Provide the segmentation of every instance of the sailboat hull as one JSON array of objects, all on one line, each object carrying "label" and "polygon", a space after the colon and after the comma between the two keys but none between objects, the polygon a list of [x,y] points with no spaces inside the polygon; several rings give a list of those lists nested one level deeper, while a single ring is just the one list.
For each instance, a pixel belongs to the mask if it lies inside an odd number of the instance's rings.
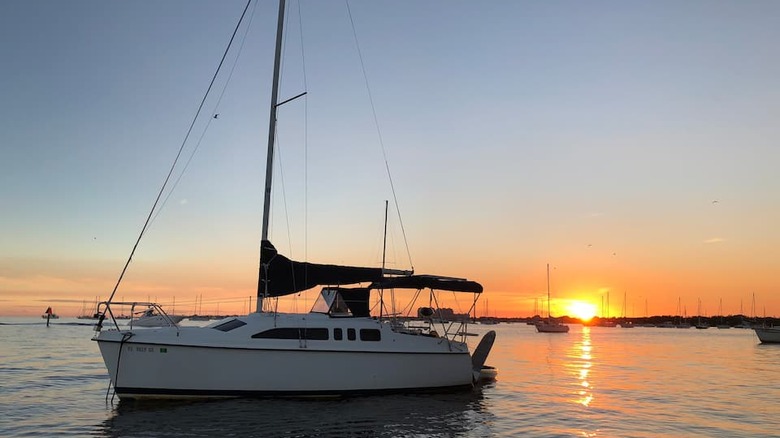
[{"label": "sailboat hull", "polygon": [[769,328],[755,327],[754,330],[759,339],[761,343],[780,343],[780,327],[773,327]]},{"label": "sailboat hull", "polygon": [[359,334],[361,329],[379,330],[382,339],[377,341],[348,340],[346,334],[342,340],[263,339],[251,338],[251,334],[281,327],[265,324],[262,318],[246,318],[250,324],[227,333],[211,328],[188,327],[135,330],[131,332],[103,331],[96,338],[116,392],[120,398],[250,397],[285,396],[330,396],[393,392],[440,391],[471,387],[473,376],[472,363],[466,345],[445,339],[393,332],[390,325],[366,318],[323,320],[313,326],[310,320],[307,326],[325,329],[332,333],[334,328],[341,328],[345,334],[352,328]]},{"label": "sailboat hull", "polygon": [[552,322],[540,322],[535,325],[538,332],[543,333],[569,333],[569,327],[568,325]]}]

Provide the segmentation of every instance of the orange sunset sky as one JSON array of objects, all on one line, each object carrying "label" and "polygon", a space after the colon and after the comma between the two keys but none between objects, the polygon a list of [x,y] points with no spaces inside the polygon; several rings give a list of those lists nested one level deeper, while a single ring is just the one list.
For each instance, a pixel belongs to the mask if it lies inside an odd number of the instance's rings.
[{"label": "orange sunset sky", "polygon": [[[551,264],[552,314],[567,314],[574,301],[592,303],[600,315],[608,294],[610,316],[630,316],[677,314],[679,301],[688,315],[703,314],[733,314],[780,316],[780,146],[780,24],[780,2],[402,2],[353,2],[354,33],[343,2],[291,2],[280,100],[308,91],[306,97],[280,107],[271,239],[281,252],[297,260],[363,266],[381,265],[385,199],[389,200],[388,267],[478,280],[486,288],[477,315],[530,316],[547,289],[545,266]],[[183,10],[178,3],[76,2],[67,3],[7,2],[0,4],[0,57],[5,62],[0,91],[0,315],[38,316],[49,306],[63,316],[76,316],[109,296],[192,119],[243,8],[243,1],[197,2]],[[245,313],[256,288],[272,58],[275,4],[262,2],[250,11],[252,26],[238,30],[241,51],[231,51],[184,149],[183,159],[114,299],[159,301],[186,315],[196,311],[196,297],[202,297],[202,313]],[[281,308],[307,310],[315,295],[283,298]],[[451,305],[462,311],[467,300],[459,298]],[[392,174],[393,195],[384,162]]]}]

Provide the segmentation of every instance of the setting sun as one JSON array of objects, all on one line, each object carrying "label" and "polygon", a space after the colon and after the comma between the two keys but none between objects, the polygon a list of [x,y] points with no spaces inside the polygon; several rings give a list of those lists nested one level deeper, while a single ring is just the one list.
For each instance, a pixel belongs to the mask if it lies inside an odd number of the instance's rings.
[{"label": "setting sun", "polygon": [[588,303],[580,301],[573,301],[568,305],[567,310],[569,316],[578,318],[583,321],[587,321],[594,317],[597,309],[595,305]]}]

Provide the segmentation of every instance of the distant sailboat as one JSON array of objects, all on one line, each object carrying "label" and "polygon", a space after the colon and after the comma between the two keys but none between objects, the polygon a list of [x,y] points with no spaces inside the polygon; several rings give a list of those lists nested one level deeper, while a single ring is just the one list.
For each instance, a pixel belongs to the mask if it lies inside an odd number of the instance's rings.
[{"label": "distant sailboat", "polygon": [[604,296],[602,296],[602,317],[598,321],[596,325],[600,327],[611,327],[613,328],[617,326],[617,322],[610,318],[609,313],[609,291],[606,294],[606,306],[604,300]]},{"label": "distant sailboat", "polygon": [[81,315],[77,316],[78,319],[95,320],[99,319],[100,315],[98,311],[98,297],[96,297],[94,304],[94,310],[92,313],[88,313],[85,300],[83,300],[82,306],[82,310]]},{"label": "distant sailboat", "polygon": [[740,312],[742,319],[741,323],[735,326],[737,328],[742,328],[749,329],[754,327],[755,321],[754,322],[755,316],[755,293],[753,293],[752,297],[751,312],[750,317],[745,321],[745,316],[742,310],[742,301],[740,301]]},{"label": "distant sailboat", "polygon": [[702,321],[701,316],[701,301],[702,300],[698,299],[698,305],[697,314],[698,312],[697,318],[697,322],[695,326],[696,329],[707,329],[710,327],[708,323]]},{"label": "distant sailboat", "polygon": [[488,301],[486,298],[485,303],[485,316],[479,319],[480,324],[487,325],[494,325],[499,323],[499,322],[496,317],[492,317],[489,315],[488,306]]},{"label": "distant sailboat", "polygon": [[622,318],[620,324],[621,328],[634,328],[635,324],[631,321],[627,320],[626,311],[626,298],[627,293],[624,290],[624,296],[622,312]]},{"label": "distant sailboat", "polygon": [[715,326],[719,329],[730,329],[731,327],[730,325],[725,323],[723,314],[722,305],[722,297],[719,302],[719,311],[718,311],[720,319],[720,323]]},{"label": "distant sailboat", "polygon": [[678,305],[677,309],[678,317],[679,318],[678,323],[674,325],[675,328],[682,329],[689,329],[692,324],[685,322],[687,315],[687,311],[683,311],[683,308],[681,303],[681,299],[682,298],[678,297]]},{"label": "distant sailboat", "polygon": [[780,327],[755,327],[754,330],[761,343],[780,343]]},{"label": "distant sailboat", "polygon": [[550,283],[549,264],[547,264],[547,318],[535,324],[537,331],[541,333],[568,333],[569,329],[569,326],[558,322],[551,318],[550,309]]},{"label": "distant sailboat", "polygon": [[539,308],[538,303],[539,299],[535,297],[534,301],[534,305],[533,316],[526,321],[527,326],[528,325],[536,325],[539,321],[540,320],[539,315]]}]

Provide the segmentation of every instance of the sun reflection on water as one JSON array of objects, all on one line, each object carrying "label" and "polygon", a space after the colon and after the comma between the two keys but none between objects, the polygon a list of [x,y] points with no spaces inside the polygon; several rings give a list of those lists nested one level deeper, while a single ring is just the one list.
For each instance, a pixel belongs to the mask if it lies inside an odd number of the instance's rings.
[{"label": "sun reflection on water", "polygon": [[576,353],[571,356],[579,358],[578,365],[579,365],[578,376],[581,388],[577,392],[577,396],[576,403],[588,407],[593,400],[593,394],[591,390],[591,385],[588,379],[592,363],[592,354],[591,356],[592,347],[589,327],[582,327],[582,338],[580,343],[575,344]]}]

